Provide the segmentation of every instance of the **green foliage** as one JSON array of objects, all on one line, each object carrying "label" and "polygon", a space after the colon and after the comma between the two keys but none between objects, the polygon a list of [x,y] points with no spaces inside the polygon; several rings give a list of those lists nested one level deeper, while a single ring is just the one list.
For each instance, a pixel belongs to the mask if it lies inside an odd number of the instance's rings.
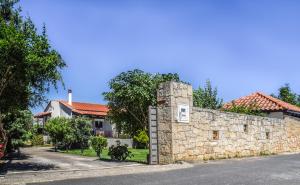
[{"label": "green foliage", "polygon": [[193,103],[195,107],[205,108],[212,109],[217,109],[221,108],[223,100],[218,98],[218,92],[217,88],[215,88],[213,89],[210,81],[208,79],[204,88],[199,87],[197,90],[194,90],[193,95]]},{"label": "green foliage", "polygon": [[62,144],[66,149],[70,148],[72,144],[79,143],[81,149],[83,150],[84,147],[87,146],[88,141],[90,136],[91,136],[91,127],[90,120],[83,118],[79,117],[70,119],[61,117],[57,117],[57,118],[50,119],[46,124],[45,129],[46,131],[50,136],[57,149],[58,144]]},{"label": "green foliage", "polygon": [[7,135],[9,139],[8,147],[8,151],[10,151],[14,149],[17,149],[24,144],[25,141],[29,139],[30,135],[28,134],[33,126],[33,121],[31,112],[28,110],[24,110],[20,111],[16,111],[12,113],[9,113],[5,114],[3,121],[5,124],[5,128]]},{"label": "green foliage", "polygon": [[172,80],[175,81],[180,81],[178,74],[153,74],[155,75],[136,69],[132,71],[123,72],[111,80],[109,83],[110,92],[103,93],[105,98],[108,102],[108,106],[110,107],[109,116],[112,121],[116,124],[118,132],[128,134],[132,137],[137,134],[139,130],[146,130],[148,127],[148,107],[151,105],[156,105],[156,91],[159,84],[163,82]]},{"label": "green foliage", "polygon": [[71,119],[71,125],[73,128],[74,133],[72,134],[76,137],[73,138],[75,139],[74,142],[78,143],[82,152],[84,151],[82,150],[88,146],[88,142],[90,137],[92,133],[92,131],[91,120],[82,117],[78,117],[76,118]]},{"label": "green foliage", "polygon": [[31,142],[32,146],[39,146],[44,145],[43,135],[39,134],[35,135],[33,135],[32,138]]},{"label": "green foliage", "polygon": [[266,116],[266,114],[261,111],[256,104],[257,103],[252,103],[251,105],[247,106],[236,105],[233,100],[231,108],[224,110],[227,112],[231,112],[243,114],[259,116]]},{"label": "green foliage", "polygon": [[289,84],[285,84],[285,85],[279,88],[278,91],[278,95],[271,94],[273,95],[270,96],[272,96],[286,102],[291,104],[293,105],[300,106],[300,95],[299,95],[291,90],[291,89]]},{"label": "green foliage", "polygon": [[[129,158],[127,158],[128,161],[132,161],[136,162],[147,163],[147,156],[149,153],[149,149],[137,149],[129,148],[128,150],[132,152],[133,156]],[[59,152],[61,152],[76,155],[91,157],[99,157],[95,154],[97,153],[91,148],[85,150],[83,151],[85,152],[81,153],[80,149],[71,149],[68,151],[63,150]],[[101,159],[107,160],[112,158],[109,156],[108,155],[108,148],[104,148],[101,154]]]},{"label": "green foliage", "polygon": [[2,122],[3,114],[13,113],[19,110],[26,110],[30,106],[35,106],[40,104],[45,101],[45,93],[49,92],[51,86],[57,87],[57,82],[62,81],[61,72],[60,72],[66,65],[57,51],[52,48],[48,40],[45,25],[41,33],[38,32],[35,26],[29,17],[25,18],[21,16],[21,9],[16,9],[13,7],[17,1],[11,0],[1,0],[0,3],[0,106],[0,137],[2,140],[15,139],[12,135],[6,135],[4,128],[4,123],[6,128],[12,126],[8,125],[12,122]]},{"label": "green foliage", "polygon": [[51,119],[47,122],[45,126],[45,130],[49,135],[51,137],[52,141],[55,146],[55,150],[57,150],[57,147],[59,143],[68,142],[64,144],[69,144],[70,141],[74,141],[69,137],[76,137],[74,136],[70,136],[69,132],[70,133],[74,133],[72,131],[73,128],[71,128],[69,119],[62,117],[58,117]]},{"label": "green foliage", "polygon": [[109,147],[109,150],[108,154],[111,158],[113,160],[123,161],[127,159],[126,158],[130,157],[134,157],[133,156],[132,152],[128,150],[128,145],[121,145],[119,140],[118,142],[117,140],[117,144],[116,146],[112,145],[113,146]]},{"label": "green foliage", "polygon": [[103,149],[107,146],[107,139],[101,136],[92,136],[90,139],[90,144],[95,151],[97,155],[100,159],[101,156],[101,153]]},{"label": "green foliage", "polygon": [[140,131],[139,132],[137,136],[134,136],[133,140],[137,143],[137,148],[147,148],[149,142],[149,138],[147,133],[145,132],[147,131],[142,130]]},{"label": "green foliage", "polygon": [[[49,91],[51,85],[57,86],[57,81],[61,81],[60,69],[66,66],[58,52],[51,47],[46,34],[46,28],[44,27],[42,32],[40,35],[30,18],[24,18],[20,16],[20,9],[12,9],[13,3],[9,3],[5,9],[10,9],[11,14],[5,18],[1,16],[0,19],[0,104],[6,106],[1,106],[1,112],[9,111],[12,108],[27,108],[28,105],[36,105],[42,103],[45,98],[44,93]],[[2,9],[7,1],[3,1],[0,5],[0,12],[5,11]]]}]

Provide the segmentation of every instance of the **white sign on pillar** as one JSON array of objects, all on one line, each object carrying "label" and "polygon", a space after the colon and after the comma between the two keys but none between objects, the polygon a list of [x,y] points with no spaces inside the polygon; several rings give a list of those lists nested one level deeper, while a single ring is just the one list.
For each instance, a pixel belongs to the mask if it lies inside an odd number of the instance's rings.
[{"label": "white sign on pillar", "polygon": [[187,105],[178,105],[178,122],[187,123],[189,122],[189,106]]}]

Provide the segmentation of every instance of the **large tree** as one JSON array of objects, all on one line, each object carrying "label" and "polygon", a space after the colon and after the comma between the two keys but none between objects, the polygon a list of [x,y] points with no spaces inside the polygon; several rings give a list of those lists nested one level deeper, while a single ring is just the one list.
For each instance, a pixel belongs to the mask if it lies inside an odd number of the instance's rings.
[{"label": "large tree", "polygon": [[112,121],[117,124],[118,132],[123,131],[123,132],[132,136],[136,135],[140,130],[147,130],[148,126],[148,107],[151,105],[156,105],[156,90],[159,84],[166,81],[180,81],[178,74],[152,74],[136,69],[132,71],[123,72],[111,80],[109,84],[110,91],[103,93],[104,97],[108,101],[108,105],[110,109],[109,116]]},{"label": "large tree", "polygon": [[193,103],[195,107],[206,108],[213,109],[217,109],[221,108],[223,100],[219,98],[218,97],[218,91],[216,87],[214,89],[212,86],[210,80],[207,80],[205,85],[204,88],[200,87],[193,92]]},{"label": "large tree", "polygon": [[8,146],[8,151],[10,151],[13,149],[17,149],[19,152],[19,147],[23,145],[25,141],[29,139],[28,135],[28,131],[32,129],[33,125],[33,117],[30,111],[26,110],[21,110],[23,111],[18,111],[11,113],[6,113],[4,117],[2,122],[9,123],[4,125],[4,129],[6,130],[8,139],[9,139]]},{"label": "large tree", "polygon": [[297,106],[300,106],[300,95],[296,94],[298,93],[293,92],[288,83],[285,84],[281,87],[278,89],[278,95],[272,94],[272,96],[277,98],[281,100]]},{"label": "large tree", "polygon": [[3,114],[11,113],[20,110],[25,110],[32,106],[40,105],[45,99],[45,93],[49,91],[52,86],[57,87],[57,82],[62,80],[60,70],[66,66],[66,65],[57,51],[52,48],[48,40],[45,25],[41,33],[38,32],[35,26],[29,17],[25,18],[20,15],[21,10],[14,7],[16,0],[0,0],[0,140],[3,140],[6,145],[7,139],[4,129],[4,124],[10,124],[2,122]]}]

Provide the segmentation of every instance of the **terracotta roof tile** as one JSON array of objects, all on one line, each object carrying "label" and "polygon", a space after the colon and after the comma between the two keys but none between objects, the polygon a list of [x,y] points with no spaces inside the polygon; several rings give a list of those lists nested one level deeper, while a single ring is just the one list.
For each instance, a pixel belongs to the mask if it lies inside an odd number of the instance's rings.
[{"label": "terracotta roof tile", "polygon": [[[235,100],[233,100],[234,104],[240,106],[244,106],[248,107],[254,104],[259,109],[263,111],[269,111],[288,110],[298,112],[300,112],[300,107],[298,107],[294,105],[288,103],[273,97],[260,92],[256,92],[248,96],[243,97]],[[226,104],[222,107],[225,109],[228,109],[232,107],[233,103],[231,102]]]},{"label": "terracotta roof tile", "polygon": [[72,102],[72,106],[68,104],[68,102],[63,100],[59,100],[59,102],[68,107],[74,112],[79,114],[86,115],[102,116],[106,116],[109,110],[107,106],[105,105],[89,103],[76,102]]}]

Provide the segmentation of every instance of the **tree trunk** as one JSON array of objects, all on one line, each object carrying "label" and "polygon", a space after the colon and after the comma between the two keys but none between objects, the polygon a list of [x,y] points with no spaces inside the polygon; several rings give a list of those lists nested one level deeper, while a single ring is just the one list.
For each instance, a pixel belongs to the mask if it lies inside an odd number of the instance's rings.
[{"label": "tree trunk", "polygon": [[82,143],[80,143],[81,155],[83,155],[83,151],[84,152]]},{"label": "tree trunk", "polygon": [[3,150],[2,148],[3,152],[5,152],[8,139],[6,133],[4,129],[4,123],[2,121],[2,115],[0,111],[0,140],[4,141],[3,142]]},{"label": "tree trunk", "polygon": [[57,152],[57,147],[58,149],[57,144],[57,142],[55,142],[54,146],[55,146],[54,150],[55,148],[55,152]]}]

